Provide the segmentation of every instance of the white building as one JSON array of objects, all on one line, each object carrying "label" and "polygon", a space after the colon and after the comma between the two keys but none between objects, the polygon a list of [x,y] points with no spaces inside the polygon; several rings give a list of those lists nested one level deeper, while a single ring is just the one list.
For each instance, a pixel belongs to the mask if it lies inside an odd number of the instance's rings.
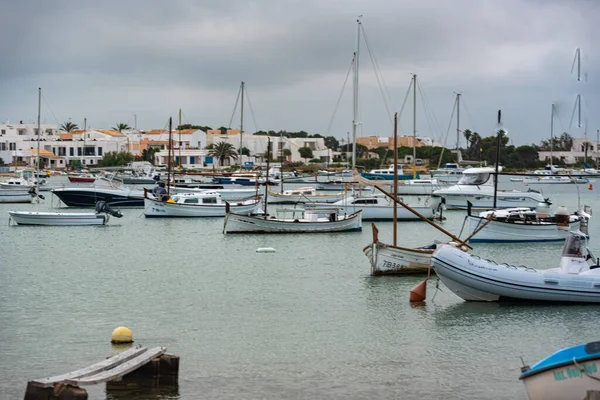
[{"label": "white building", "polygon": [[[587,163],[591,166],[595,167],[596,159],[600,157],[600,141],[591,140],[584,138],[573,138],[573,144],[570,151],[553,151],[552,156],[555,164],[559,160],[568,165],[576,163],[578,159],[586,159],[585,145],[586,141],[588,143],[587,154]],[[550,151],[542,151],[538,152],[540,160],[550,163]]]}]

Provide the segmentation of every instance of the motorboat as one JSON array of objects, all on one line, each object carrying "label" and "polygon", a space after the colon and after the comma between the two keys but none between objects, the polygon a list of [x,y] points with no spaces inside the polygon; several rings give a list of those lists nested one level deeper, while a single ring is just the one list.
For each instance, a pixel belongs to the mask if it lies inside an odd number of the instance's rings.
[{"label": "motorboat", "polygon": [[144,213],[146,217],[223,217],[226,213],[226,206],[229,204],[231,209],[241,214],[246,215],[254,213],[260,208],[261,203],[260,198],[256,196],[250,199],[233,203],[226,202],[218,192],[214,190],[207,190],[195,193],[183,193],[169,196],[163,186],[159,186],[151,191],[146,190],[144,200]]},{"label": "motorboat", "polygon": [[59,226],[106,225],[111,216],[121,218],[122,214],[118,211],[112,209],[104,201],[98,201],[95,212],[48,212],[26,211],[8,211],[9,217],[9,224],[12,219],[17,225]]},{"label": "motorboat", "polygon": [[26,188],[17,187],[13,188],[0,188],[0,203],[31,203],[33,195],[35,195],[31,193],[33,188]]},{"label": "motorboat", "polygon": [[330,209],[301,209],[279,210],[279,214],[283,214],[283,217],[266,215],[262,216],[253,216],[243,215],[228,211],[225,217],[224,224],[223,233],[320,233],[343,232],[362,231],[361,211],[350,214],[340,214],[336,208]]},{"label": "motorboat", "polygon": [[455,163],[446,163],[442,168],[430,171],[431,177],[435,179],[440,182],[453,183],[457,183],[460,179],[465,168],[461,168],[459,164]]},{"label": "motorboat", "polygon": [[[572,232],[565,240],[559,267],[542,270],[520,265],[501,264],[469,254],[452,244],[444,244],[432,255],[432,268],[444,284],[459,297],[467,301],[535,301],[558,302],[600,303],[600,269],[596,260],[586,247],[586,236],[581,232]],[[589,265],[588,260],[595,260],[597,265]]]},{"label": "motorboat", "polygon": [[579,177],[573,177],[565,175],[553,175],[551,176],[544,176],[534,177],[530,176],[519,178],[510,178],[510,182],[521,182],[525,184],[574,184],[572,183],[583,184],[590,183],[590,179]]},{"label": "motorboat", "polygon": [[588,343],[565,348],[558,351],[531,366],[526,365],[521,368],[522,373],[519,378],[524,383],[529,400],[554,400],[577,399],[587,399],[587,391],[600,391],[600,375],[598,366],[600,359],[600,341]]},{"label": "motorboat", "polygon": [[[330,205],[337,208],[342,213],[350,214],[360,210],[362,213],[362,220],[393,220],[394,216],[394,209],[396,208],[397,220],[412,220],[419,221],[422,219],[410,211],[402,207],[396,207],[394,202],[383,194],[372,194],[366,195],[348,196]],[[438,197],[422,196],[412,196],[410,197],[400,197],[399,199],[428,219],[435,219],[442,200]]]},{"label": "motorboat", "polygon": [[[463,176],[456,185],[436,190],[433,192],[433,196],[444,197],[447,209],[467,209],[469,201],[475,209],[495,209],[521,207],[535,207],[540,203],[544,203],[551,204],[550,200],[543,197],[540,192],[530,189],[526,192],[514,190],[497,190],[496,196],[494,196],[494,187],[491,177],[495,172],[495,168],[485,167],[479,168],[468,168],[463,171]],[[496,204],[494,208],[494,197],[496,198]]]},{"label": "motorboat", "polygon": [[198,187],[188,187],[170,186],[170,193],[174,194],[191,193],[201,193],[207,190],[213,190],[219,193],[223,200],[228,201],[236,201],[248,199],[250,197],[256,196],[257,192],[256,188],[241,187],[235,188],[229,187],[232,185],[218,185],[202,185]]},{"label": "motorboat", "polygon": [[438,245],[436,243],[426,246],[414,248],[396,246],[383,243],[378,239],[378,230],[374,224],[372,224],[373,236],[373,242],[364,247],[363,252],[369,260],[371,267],[371,275],[375,276],[382,275],[410,275],[427,274],[430,267],[432,254],[434,253]]},{"label": "motorboat", "polygon": [[558,207],[553,215],[549,213],[549,209],[544,203],[537,208],[529,208],[523,207],[481,212],[478,216],[470,215],[466,217],[469,231],[469,235],[473,235],[469,242],[533,242],[564,241],[571,231],[581,230],[587,233],[587,224],[592,212],[589,207],[569,215],[565,207]]},{"label": "motorboat", "polygon": [[230,185],[256,186],[259,184],[256,179],[256,177],[240,176],[233,176],[227,177],[221,176],[223,177],[214,177],[213,182],[217,184]]},{"label": "motorboat", "polygon": [[346,196],[347,192],[331,193],[318,193],[316,187],[301,187],[285,190],[281,193],[270,191],[267,194],[267,203],[282,204],[286,203],[290,204],[299,203],[334,203],[342,199]]},{"label": "motorboat", "polygon": [[68,180],[73,183],[91,183],[95,182],[96,178],[97,177],[91,174],[69,174],[68,176]]},{"label": "motorboat", "polygon": [[73,207],[95,207],[96,203],[101,200],[112,207],[144,207],[144,191],[115,185],[115,181],[107,182],[108,186],[103,179],[99,179],[90,187],[72,187],[56,188],[52,190],[52,194],[59,198],[66,206]]},{"label": "motorboat", "polygon": [[409,180],[405,180],[398,183],[397,193],[400,195],[431,195],[434,191],[446,186],[448,184],[444,184],[437,179],[411,179]]},{"label": "motorboat", "polygon": [[400,180],[421,179],[418,172],[415,177],[413,174],[405,174],[403,171],[403,166],[399,163],[395,169],[393,164],[387,169],[374,169],[368,172],[362,172],[361,175],[363,178],[371,180],[394,180],[394,175],[397,175],[397,179]]}]

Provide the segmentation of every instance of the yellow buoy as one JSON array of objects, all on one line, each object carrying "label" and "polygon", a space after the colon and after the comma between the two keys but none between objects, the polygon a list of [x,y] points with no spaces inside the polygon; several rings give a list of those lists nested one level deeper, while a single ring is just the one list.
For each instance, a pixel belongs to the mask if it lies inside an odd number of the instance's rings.
[{"label": "yellow buoy", "polygon": [[115,344],[122,343],[132,343],[133,341],[133,336],[131,331],[129,328],[120,326],[114,329],[112,333],[111,339],[111,343]]}]

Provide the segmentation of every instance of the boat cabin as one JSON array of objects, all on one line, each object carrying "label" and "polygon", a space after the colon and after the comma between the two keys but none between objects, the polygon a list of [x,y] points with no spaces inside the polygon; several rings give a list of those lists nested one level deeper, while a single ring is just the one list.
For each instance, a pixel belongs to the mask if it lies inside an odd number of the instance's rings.
[{"label": "boat cabin", "polygon": [[218,192],[214,191],[204,191],[206,192],[194,193],[185,193],[174,195],[168,202],[179,204],[191,205],[206,204],[222,204],[221,196]]}]

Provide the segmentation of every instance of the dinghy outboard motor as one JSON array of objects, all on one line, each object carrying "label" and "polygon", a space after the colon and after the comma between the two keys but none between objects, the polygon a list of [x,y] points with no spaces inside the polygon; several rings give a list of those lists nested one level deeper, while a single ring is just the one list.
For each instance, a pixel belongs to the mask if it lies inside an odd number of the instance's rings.
[{"label": "dinghy outboard motor", "polygon": [[97,201],[95,209],[97,214],[98,213],[106,213],[118,218],[120,218],[124,215],[118,211],[114,210],[108,206],[108,204],[104,201]]},{"label": "dinghy outboard motor", "polygon": [[165,201],[169,199],[169,197],[165,188],[165,183],[161,181],[160,180],[154,188],[153,187],[152,193],[157,200],[160,201]]},{"label": "dinghy outboard motor", "polygon": [[46,198],[44,196],[37,193],[37,191],[35,187],[31,187],[28,192],[32,197],[37,197],[43,200]]}]

